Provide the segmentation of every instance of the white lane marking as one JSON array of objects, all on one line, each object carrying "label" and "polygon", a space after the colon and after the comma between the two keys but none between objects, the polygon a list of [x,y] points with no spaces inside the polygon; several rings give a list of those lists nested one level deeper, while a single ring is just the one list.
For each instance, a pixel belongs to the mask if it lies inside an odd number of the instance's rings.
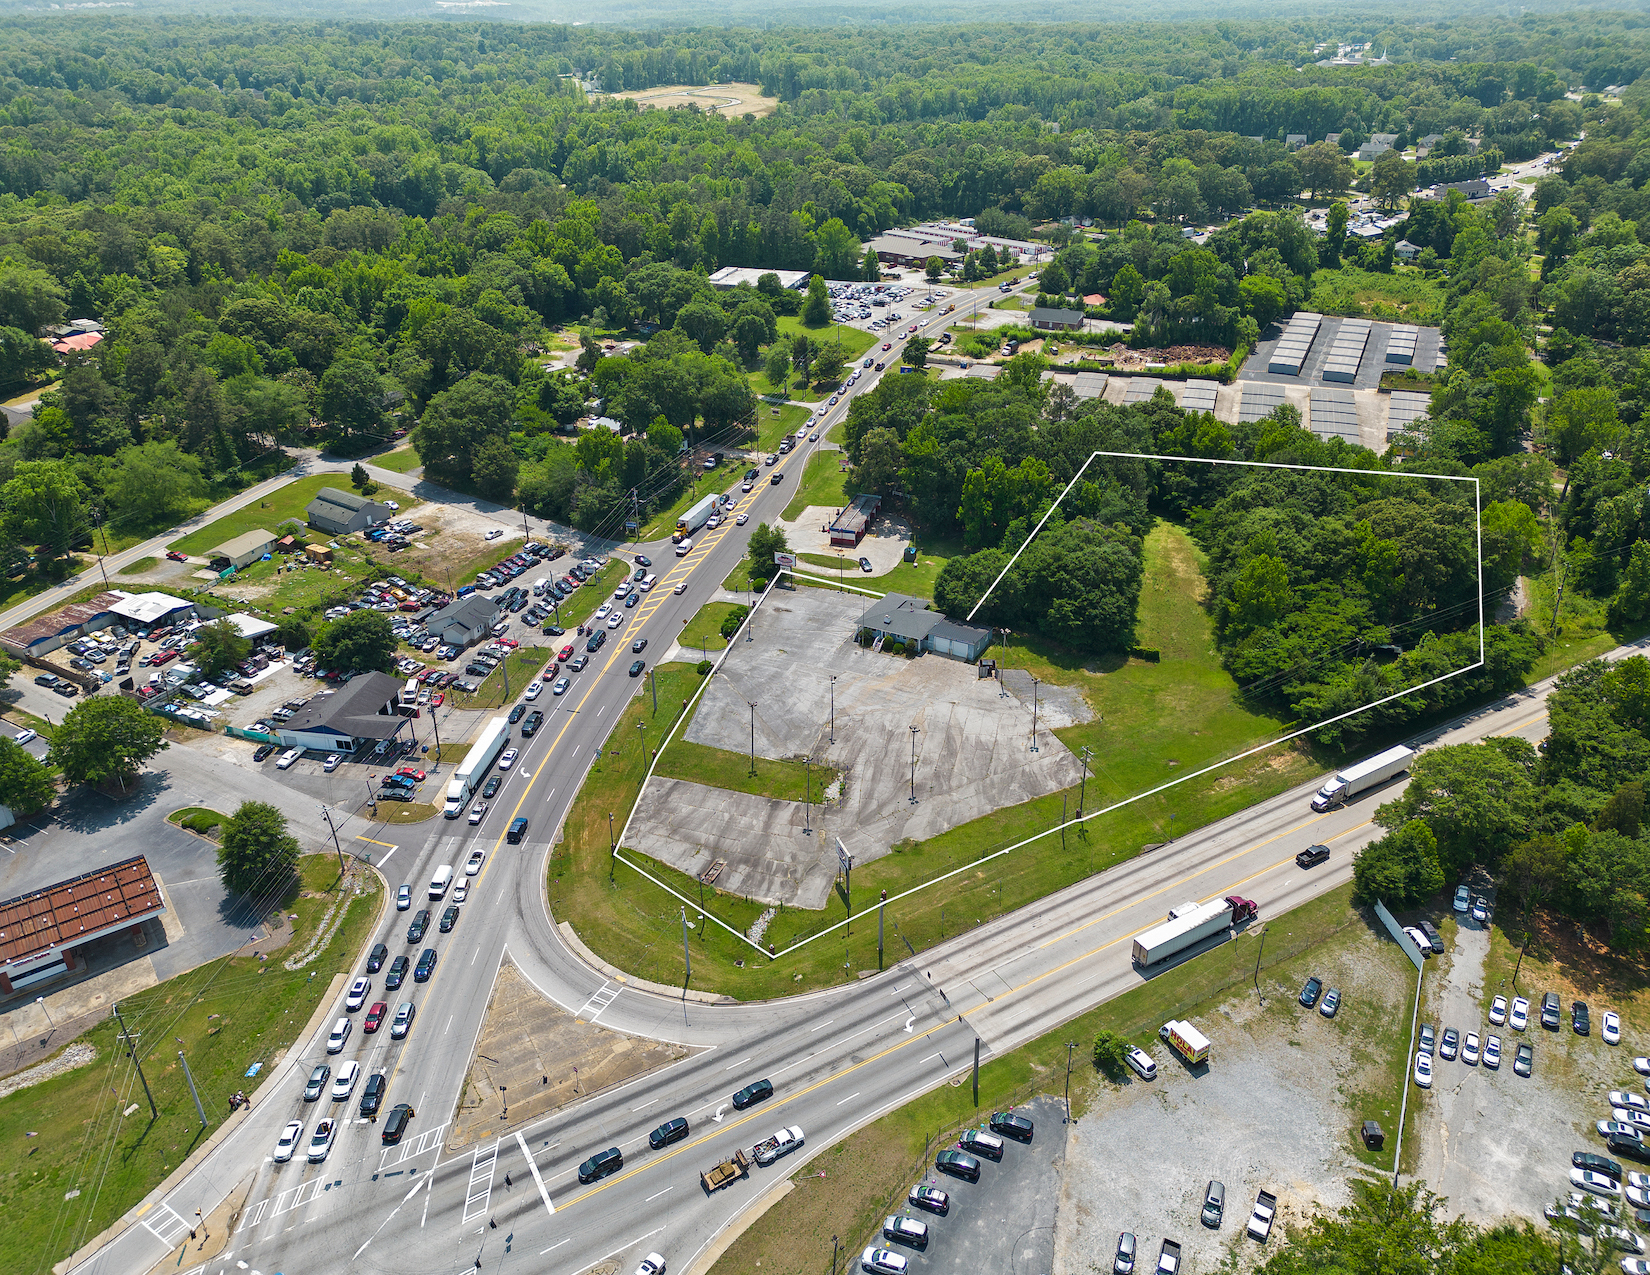
[{"label": "white lane marking", "polygon": [[853,1099],[859,1097],[859,1091],[856,1092],[841,1100],[835,1104],[840,1106]]},{"label": "white lane marking", "polygon": [[660,1100],[656,1097],[638,1106],[631,1108],[633,1112],[642,1110]]},{"label": "white lane marking", "polygon": [[716,1111],[712,1118],[714,1122],[720,1123],[723,1119],[723,1115],[726,1109],[726,1104],[722,1104],[718,1106]]},{"label": "white lane marking", "polygon": [[913,1033],[914,1015],[913,1015],[907,1019],[904,1028],[904,1032],[908,1034]]},{"label": "white lane marking", "polygon": [[664,1194],[675,1188],[671,1187],[667,1187],[660,1192],[646,1198],[645,1202],[651,1202],[659,1198]]},{"label": "white lane marking", "polygon": [[518,1131],[515,1136],[522,1152],[526,1159],[534,1180],[548,1213],[553,1215],[555,1211],[536,1162],[522,1134]]},{"label": "white lane marking", "polygon": [[830,1025],[835,1021],[833,1020],[828,1020],[810,1029],[810,1034]]},{"label": "white lane marking", "polygon": [[[605,982],[575,1014],[576,1018],[593,1024],[618,996],[623,989]],[[587,1014],[594,1006],[594,1013]]]},{"label": "white lane marking", "polygon": [[541,1256],[561,1246],[570,1241],[572,1237],[567,1237],[543,1250],[539,1251]]},{"label": "white lane marking", "polygon": [[900,985],[891,991],[889,995],[897,995],[909,985]]},{"label": "white lane marking", "polygon": [[462,1221],[466,1223],[486,1213],[490,1204],[490,1196],[500,1143],[495,1141],[490,1148],[483,1146],[475,1148]]},{"label": "white lane marking", "polygon": [[940,1053],[937,1052],[930,1055],[919,1061],[919,1066],[920,1066],[933,1059],[942,1057]]},{"label": "white lane marking", "polygon": [[724,1070],[730,1070],[749,1062],[751,1059],[749,1055],[746,1058],[739,1061],[724,1068]]},{"label": "white lane marking", "polygon": [[[444,1030],[444,1034],[450,1033],[450,1030],[454,1016],[450,1016],[447,1024]],[[909,1030],[908,1026],[907,1030]]]}]

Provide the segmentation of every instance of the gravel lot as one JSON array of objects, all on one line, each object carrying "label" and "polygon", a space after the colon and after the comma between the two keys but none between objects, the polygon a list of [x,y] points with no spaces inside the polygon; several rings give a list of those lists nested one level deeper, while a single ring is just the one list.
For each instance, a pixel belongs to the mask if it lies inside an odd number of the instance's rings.
[{"label": "gravel lot", "polygon": [[[1094,1262],[1106,1271],[1119,1231],[1133,1231],[1139,1243],[1137,1269],[1151,1271],[1163,1237],[1182,1244],[1184,1275],[1212,1271],[1233,1251],[1245,1267],[1257,1265],[1269,1252],[1245,1237],[1244,1228],[1258,1189],[1271,1189],[1279,1198],[1279,1226],[1299,1225],[1316,1209],[1331,1210],[1349,1202],[1348,1180],[1365,1170],[1354,1153],[1353,1118],[1344,1099],[1388,1083],[1376,1039],[1402,1016],[1407,1040],[1408,965],[1394,943],[1356,929],[1310,954],[1277,967],[1275,981],[1263,980],[1264,1008],[1251,990],[1192,1020],[1212,1040],[1211,1063],[1200,1076],[1187,1069],[1165,1045],[1150,1049],[1160,1069],[1153,1083],[1131,1079],[1111,1088],[1071,1131],[1061,1195],[1053,1272],[1086,1275]],[[1311,972],[1343,990],[1344,1006],[1333,1022],[1300,1007],[1294,997]],[[1218,1231],[1199,1222],[1203,1190],[1210,1179],[1222,1180],[1227,1190],[1226,1215]],[[1391,1135],[1397,1124],[1395,1109],[1382,1120]]]}]

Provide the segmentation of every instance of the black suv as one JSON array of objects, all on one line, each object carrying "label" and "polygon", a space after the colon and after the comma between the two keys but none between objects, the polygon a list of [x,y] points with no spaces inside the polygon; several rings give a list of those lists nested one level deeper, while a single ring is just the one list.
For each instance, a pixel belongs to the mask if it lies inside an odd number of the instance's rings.
[{"label": "black suv", "polygon": [[1590,1152],[1575,1152],[1572,1156],[1572,1165],[1577,1168],[1604,1174],[1620,1181],[1624,1176],[1622,1166],[1617,1162]]},{"label": "black suv", "polygon": [[979,1180],[981,1169],[980,1161],[974,1157],[961,1151],[953,1149],[941,1150],[936,1156],[935,1166],[937,1170],[975,1182]]},{"label": "black suv", "polygon": [[506,837],[508,844],[519,844],[528,828],[528,820],[524,817],[518,817],[509,824]]},{"label": "black suv", "polygon": [[1322,989],[1322,981],[1316,976],[1310,976],[1306,982],[1298,998],[1300,1004],[1304,1007],[1310,1008],[1315,1005]]},{"label": "black suv", "polygon": [[658,1149],[688,1136],[689,1124],[686,1118],[677,1118],[664,1123],[649,1134],[649,1143],[651,1148]]},{"label": "black suv", "polygon": [[382,1073],[376,1073],[368,1078],[359,1103],[360,1116],[367,1117],[374,1116],[379,1111],[384,1093],[387,1089],[387,1077]]},{"label": "black suv", "polygon": [[1573,1002],[1571,1011],[1573,1031],[1579,1035],[1588,1035],[1590,1031],[1590,1017],[1588,1007],[1584,1002],[1578,1000]]},{"label": "black suv", "polygon": [[378,942],[371,950],[366,966],[366,972],[375,973],[379,971],[388,955],[387,945]]},{"label": "black suv", "polygon": [[606,630],[598,630],[592,634],[587,642],[586,647],[587,652],[594,653],[605,643]]},{"label": "black suv", "polygon": [[[526,712],[526,707],[522,704],[517,704],[512,708],[508,718],[509,723],[513,725],[520,720]],[[524,734],[531,733],[524,730]]]},{"label": "black suv", "polygon": [[623,1167],[623,1156],[618,1147],[612,1147],[591,1157],[580,1165],[578,1171],[578,1179],[581,1184],[586,1184],[608,1175]]},{"label": "black suv", "polygon": [[420,909],[415,915],[408,927],[406,938],[409,945],[419,943],[424,936],[430,920],[430,915],[428,909]]},{"label": "black suv", "polygon": [[1298,866],[1302,868],[1309,868],[1328,860],[1331,852],[1327,846],[1319,844],[1309,847],[1296,855],[1295,860]]},{"label": "black suv", "polygon": [[437,955],[434,949],[427,948],[422,951],[414,971],[414,982],[426,982],[432,975],[437,963]]},{"label": "black suv", "polygon": [[1025,1142],[1030,1142],[1034,1132],[1034,1123],[1029,1119],[1013,1111],[993,1112],[988,1125],[992,1131]]},{"label": "black suv", "polygon": [[386,975],[385,984],[386,990],[393,990],[399,988],[403,983],[410,965],[410,958],[405,955],[400,955],[393,960]]},{"label": "black suv", "polygon": [[413,1108],[407,1104],[397,1104],[390,1113],[382,1129],[381,1140],[383,1144],[393,1144],[399,1142],[408,1124],[415,1113]]},{"label": "black suv", "polygon": [[1549,992],[1543,995],[1541,1011],[1541,1023],[1544,1028],[1556,1031],[1560,1025],[1560,998],[1556,992]]},{"label": "black suv", "polygon": [[774,1091],[771,1081],[763,1079],[749,1085],[732,1095],[732,1104],[737,1109],[743,1109],[771,1097]]},{"label": "black suv", "polygon": [[528,714],[525,721],[522,725],[521,734],[524,739],[530,737],[539,729],[544,719],[543,711],[535,710]]}]

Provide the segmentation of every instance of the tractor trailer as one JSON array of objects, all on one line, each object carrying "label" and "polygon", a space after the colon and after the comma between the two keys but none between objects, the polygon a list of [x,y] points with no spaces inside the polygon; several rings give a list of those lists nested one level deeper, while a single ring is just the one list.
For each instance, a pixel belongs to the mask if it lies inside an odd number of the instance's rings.
[{"label": "tractor trailer", "polygon": [[1312,799],[1311,806],[1314,811],[1322,812],[1388,780],[1410,768],[1416,755],[1415,750],[1399,745],[1335,774]]},{"label": "tractor trailer", "polygon": [[1139,935],[1134,941],[1132,951],[1133,962],[1142,966],[1149,966],[1257,915],[1258,907],[1253,901],[1234,896],[1193,906],[1180,905],[1175,908],[1171,919]]},{"label": "tractor trailer", "polygon": [[498,717],[490,720],[458,766],[448,787],[443,810],[444,818],[457,818],[511,737],[507,718]]},{"label": "tractor trailer", "polygon": [[718,509],[720,498],[718,494],[713,493],[693,505],[678,521],[675,531],[675,537],[678,542],[699,530]]}]

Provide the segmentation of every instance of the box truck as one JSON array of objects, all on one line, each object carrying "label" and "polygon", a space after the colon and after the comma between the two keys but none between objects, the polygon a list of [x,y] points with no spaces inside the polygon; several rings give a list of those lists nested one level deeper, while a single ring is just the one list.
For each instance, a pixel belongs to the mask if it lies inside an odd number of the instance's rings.
[{"label": "box truck", "polygon": [[1188,1022],[1171,1020],[1161,1025],[1159,1034],[1188,1064],[1193,1066],[1206,1063],[1209,1057],[1210,1043],[1206,1037]]},{"label": "box truck", "polygon": [[679,520],[676,526],[676,536],[678,540],[691,535],[702,527],[717,510],[719,503],[719,495],[713,493],[693,505]]},{"label": "box truck", "polygon": [[505,717],[490,719],[457,768],[447,790],[443,814],[447,818],[455,818],[459,816],[510,738],[509,723]]},{"label": "box truck", "polygon": [[1188,910],[1183,906],[1175,907],[1176,917],[1140,934],[1133,942],[1132,955],[1135,964],[1149,966],[1256,915],[1258,910],[1252,901],[1233,896],[1204,903]]},{"label": "box truck", "polygon": [[1337,773],[1323,785],[1311,802],[1313,811],[1324,811],[1388,780],[1410,768],[1416,755],[1415,750],[1400,745]]}]

